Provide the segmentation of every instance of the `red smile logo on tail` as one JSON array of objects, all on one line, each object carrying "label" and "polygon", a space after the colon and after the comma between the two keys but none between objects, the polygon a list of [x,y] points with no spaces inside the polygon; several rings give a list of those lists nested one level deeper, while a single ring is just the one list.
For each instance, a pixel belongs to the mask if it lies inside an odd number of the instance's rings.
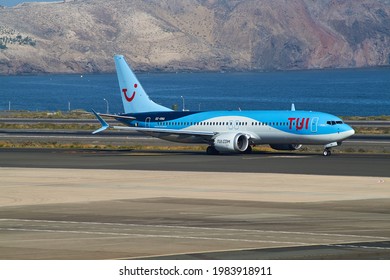
[{"label": "red smile logo on tail", "polygon": [[[133,93],[131,96],[132,97],[128,97],[127,93],[127,89],[125,88],[123,88],[122,91],[125,97],[125,98],[128,102],[132,102],[135,96],[136,92],[134,89]],[[139,86],[136,84],[134,84],[134,88],[135,89]]]}]

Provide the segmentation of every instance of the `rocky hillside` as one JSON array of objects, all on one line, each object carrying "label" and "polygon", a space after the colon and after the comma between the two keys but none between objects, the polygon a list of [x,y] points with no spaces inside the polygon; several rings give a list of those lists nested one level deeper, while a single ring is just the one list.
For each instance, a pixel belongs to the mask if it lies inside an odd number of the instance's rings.
[{"label": "rocky hillside", "polygon": [[253,70],[298,69],[336,67],[364,67],[390,64],[390,4],[387,0],[182,0],[68,0],[63,2],[22,4],[11,8],[0,7],[0,74],[31,73],[69,73],[106,72],[114,70],[113,54],[124,54],[129,62],[138,70],[161,70],[166,71],[189,70]]}]

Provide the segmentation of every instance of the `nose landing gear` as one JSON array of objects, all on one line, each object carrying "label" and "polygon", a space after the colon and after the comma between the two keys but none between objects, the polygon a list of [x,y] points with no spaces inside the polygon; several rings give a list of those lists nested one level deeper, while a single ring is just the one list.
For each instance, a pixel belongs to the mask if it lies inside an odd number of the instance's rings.
[{"label": "nose landing gear", "polygon": [[333,142],[331,143],[330,143],[324,146],[323,156],[330,156],[332,154],[331,149],[333,147],[339,146],[343,143],[339,142]]},{"label": "nose landing gear", "polygon": [[329,148],[325,148],[323,152],[323,156],[330,156],[331,154],[331,149]]}]

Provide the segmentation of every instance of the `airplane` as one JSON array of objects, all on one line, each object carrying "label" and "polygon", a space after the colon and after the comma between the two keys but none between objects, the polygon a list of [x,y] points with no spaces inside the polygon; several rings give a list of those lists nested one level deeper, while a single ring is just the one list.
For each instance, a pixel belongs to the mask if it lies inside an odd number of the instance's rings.
[{"label": "airplane", "polygon": [[151,136],[170,141],[184,143],[195,143],[208,144],[206,152],[211,155],[216,155],[222,153],[251,153],[253,146],[266,144],[276,150],[298,150],[304,145],[323,145],[323,156],[331,156],[331,148],[341,145],[342,141],[353,135],[356,131],[337,117],[327,113],[295,110],[293,103],[290,110],[230,111],[174,111],[152,101],[147,94],[126,61],[123,55],[115,55],[114,60],[125,114],[100,114],[92,110],[102,127],[91,133],[95,134],[108,129],[109,125],[102,117],[114,118],[126,126],[114,126],[115,129],[140,132]]}]

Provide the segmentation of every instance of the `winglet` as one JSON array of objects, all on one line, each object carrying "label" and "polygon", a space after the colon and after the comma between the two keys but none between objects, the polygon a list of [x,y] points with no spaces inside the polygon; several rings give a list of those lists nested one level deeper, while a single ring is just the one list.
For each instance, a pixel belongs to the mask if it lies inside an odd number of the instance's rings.
[{"label": "winglet", "polygon": [[291,111],[295,111],[295,106],[293,102],[291,105]]},{"label": "winglet", "polygon": [[96,113],[92,108],[92,112],[98,120],[102,126],[102,127],[98,129],[93,132],[92,133],[92,134],[96,134],[107,129],[108,127],[109,129],[109,124],[101,117],[100,117],[98,113]]}]

